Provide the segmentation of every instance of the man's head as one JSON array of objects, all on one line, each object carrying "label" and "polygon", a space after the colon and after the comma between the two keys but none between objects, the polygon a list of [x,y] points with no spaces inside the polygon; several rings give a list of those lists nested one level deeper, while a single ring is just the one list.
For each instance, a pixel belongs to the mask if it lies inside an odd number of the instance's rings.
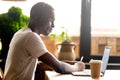
[{"label": "man's head", "polygon": [[43,2],[40,2],[36,4],[31,8],[30,15],[30,20],[29,27],[34,31],[35,30],[36,32],[36,29],[39,34],[48,35],[51,31],[54,26],[54,11],[53,7],[48,4]]}]

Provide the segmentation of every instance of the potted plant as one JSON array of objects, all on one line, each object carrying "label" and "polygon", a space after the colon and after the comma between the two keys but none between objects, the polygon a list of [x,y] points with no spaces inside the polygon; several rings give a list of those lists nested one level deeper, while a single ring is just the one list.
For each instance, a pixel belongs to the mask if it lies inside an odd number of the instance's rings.
[{"label": "potted plant", "polygon": [[59,35],[58,33],[58,35],[54,33],[50,34],[50,39],[54,40],[55,38],[57,42],[56,44],[57,52],[57,56],[59,60],[71,60],[71,61],[75,60],[75,51],[74,50],[76,46],[76,44],[72,42],[71,37],[68,35],[67,30],[67,28],[66,30],[63,26],[62,29],[63,29],[60,33]]}]

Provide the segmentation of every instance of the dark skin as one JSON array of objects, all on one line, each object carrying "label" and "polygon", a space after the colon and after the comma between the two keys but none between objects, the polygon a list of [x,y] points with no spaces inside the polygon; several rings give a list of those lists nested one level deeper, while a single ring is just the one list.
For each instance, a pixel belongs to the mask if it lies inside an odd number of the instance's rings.
[{"label": "dark skin", "polygon": [[[38,58],[41,62],[42,60],[42,63],[39,63],[36,70],[38,71],[35,76],[36,79],[34,80],[45,80],[45,78],[48,78],[46,74],[45,73],[46,70],[54,70],[59,72],[60,69],[61,71],[60,65],[61,64],[57,62],[59,61],[55,58],[51,58],[54,57],[48,53],[45,54]],[[77,62],[79,61],[65,61],[65,62],[70,64],[73,65]],[[48,57],[49,57],[49,58],[48,59]],[[51,62],[52,62],[52,63],[51,64]]]},{"label": "dark skin", "polygon": [[[48,65],[49,65],[48,68],[51,68],[60,73],[71,73],[69,72],[73,71],[75,70],[71,70],[67,72],[66,70],[65,72],[63,65],[61,64],[61,60],[60,62],[55,56],[54,57],[51,53],[47,52],[46,53],[38,58],[39,60]],[[47,21],[49,22],[46,21],[46,25],[42,26],[42,28],[39,24],[36,28],[34,28],[33,32],[35,32],[39,35],[40,34],[47,35],[45,36],[49,35],[49,34],[52,30],[53,27],[54,29],[54,18],[55,17],[51,18]],[[81,61],[80,65],[82,65],[80,68],[80,70],[82,70],[86,67],[85,66]],[[71,66],[68,66],[68,69],[70,67],[71,69]],[[65,64],[64,66],[66,66]]]},{"label": "dark skin", "polygon": [[[61,60],[60,62],[55,56],[54,57],[51,53],[47,52],[46,53],[38,58],[39,60],[48,65],[53,69],[58,72],[61,73],[70,73],[71,71],[75,71],[73,70],[72,69],[71,66],[67,65],[70,70],[71,68],[70,72],[69,70],[67,71],[64,70],[64,66],[67,66],[65,65],[67,64],[63,65],[65,63],[61,64]],[[53,30],[51,29],[54,28],[54,15],[52,19],[51,17],[47,22],[46,20],[46,24],[41,26],[40,25],[39,23],[37,27],[36,25],[35,27],[32,31],[37,33],[38,35],[42,34],[46,36],[50,34],[49,33]],[[80,70],[82,70],[86,67],[85,66],[81,61],[80,65],[82,65],[80,68]]]},{"label": "dark skin", "polygon": [[[42,57],[37,58],[44,63],[40,63],[43,65],[43,69],[46,70],[53,70],[53,69],[57,71],[59,71],[56,69],[60,69],[60,62],[59,64],[57,58],[54,57],[53,59],[52,57],[54,56],[50,55],[50,53],[45,53],[47,54],[40,56]],[[63,61],[66,63],[73,65],[77,62],[79,61]],[[51,63],[52,61],[53,63],[54,64]],[[48,59],[48,57],[49,57],[49,58]],[[49,66],[48,67],[48,65],[49,65]],[[50,57],[51,57],[51,58],[50,58]]]},{"label": "dark skin", "polygon": [[[37,7],[32,8],[33,12],[32,10],[31,13],[32,18],[30,18],[30,22],[28,26],[30,29],[31,27],[32,32],[34,32],[38,34],[38,35],[42,35],[40,34],[47,36],[48,36],[50,32],[51,32],[54,27],[54,22],[55,18],[53,9],[49,8],[51,7],[45,4],[43,4],[43,7],[40,2],[39,7],[37,4]],[[53,53],[47,52],[46,53],[39,57],[37,58],[44,63],[44,64],[49,66],[46,67],[44,68],[53,69],[57,72],[62,73],[69,73],[75,71],[80,71],[84,70],[85,66],[85,65],[84,63],[79,61],[76,65],[73,66],[64,62],[59,61],[56,57],[51,54]],[[43,11],[45,12],[41,12],[45,14],[43,14],[39,13],[42,11]],[[34,17],[34,16],[39,16],[35,18]],[[42,10],[41,8],[42,6]],[[46,17],[47,15],[47,19]],[[41,18],[42,16],[42,20]]]},{"label": "dark skin", "polygon": [[[58,71],[61,70],[61,67],[60,66],[62,65],[59,62],[55,57],[53,58],[53,56],[51,54],[47,53],[38,58],[39,60],[43,62],[43,65],[45,65],[46,66],[46,69],[54,69],[55,71]],[[44,64],[44,63],[46,63]],[[52,62],[52,63],[51,63]],[[47,65],[46,64],[47,64]],[[49,65],[49,66],[48,66]]]}]

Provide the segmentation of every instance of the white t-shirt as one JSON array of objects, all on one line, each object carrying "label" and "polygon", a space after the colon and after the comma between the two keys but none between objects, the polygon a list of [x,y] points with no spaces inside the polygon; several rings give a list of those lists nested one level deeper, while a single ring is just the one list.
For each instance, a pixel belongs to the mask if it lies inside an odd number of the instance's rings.
[{"label": "white t-shirt", "polygon": [[34,75],[37,64],[38,58],[39,57],[47,52],[48,52],[44,44],[39,35],[31,31],[31,29],[27,28],[23,29],[22,29],[15,33],[15,35],[13,37],[9,46],[9,49],[7,58],[5,68],[4,77],[5,75],[5,80],[34,80]]}]

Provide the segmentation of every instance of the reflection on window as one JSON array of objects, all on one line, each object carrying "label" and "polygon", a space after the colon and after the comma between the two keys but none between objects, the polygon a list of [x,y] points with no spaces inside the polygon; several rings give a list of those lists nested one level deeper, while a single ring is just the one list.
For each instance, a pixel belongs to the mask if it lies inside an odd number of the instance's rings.
[{"label": "reflection on window", "polygon": [[101,55],[103,52],[104,48],[106,45],[111,46],[111,53],[110,55],[115,56],[117,56],[115,55],[120,56],[120,9],[119,11],[120,4],[119,6],[120,0],[92,0],[91,9],[91,27],[92,33],[91,31],[92,36],[91,41],[91,53],[94,55]]}]

